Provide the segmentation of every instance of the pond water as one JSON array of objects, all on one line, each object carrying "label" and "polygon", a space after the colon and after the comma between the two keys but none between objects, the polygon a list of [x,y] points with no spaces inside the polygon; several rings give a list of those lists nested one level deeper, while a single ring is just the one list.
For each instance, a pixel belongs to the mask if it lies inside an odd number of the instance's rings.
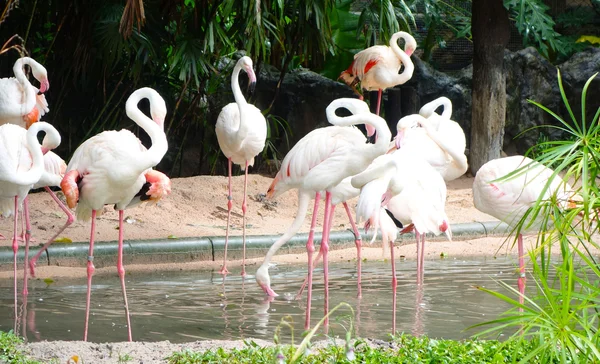
[{"label": "pond water", "polygon": [[[303,330],[306,301],[306,293],[300,301],[293,298],[304,280],[306,267],[302,265],[281,265],[270,268],[272,286],[280,296],[269,301],[250,275],[244,280],[235,273],[224,278],[216,272],[187,272],[143,274],[127,274],[127,285],[131,316],[133,337],[135,341],[161,341],[181,342],[210,339],[235,339],[258,338],[272,341],[275,330],[285,315],[292,318],[297,342]],[[501,290],[498,280],[516,286],[515,259],[510,257],[427,260],[425,264],[425,280],[421,289],[416,286],[416,263],[412,261],[397,261],[398,287],[396,320],[398,332],[454,339],[468,338],[477,331],[464,330],[473,324],[493,319],[510,307],[492,296],[473,288],[479,286]],[[48,286],[41,280],[30,281],[30,293],[25,306],[19,297],[19,315],[23,317],[19,322],[18,332],[30,341],[47,340],[82,340],[85,308],[86,278],[75,279],[58,279]],[[356,275],[355,262],[330,264],[330,309],[343,301],[354,307],[355,328],[358,336],[385,339],[392,331],[392,315],[391,270],[389,262],[363,262],[363,298],[356,298]],[[96,342],[126,341],[127,334],[120,286],[118,276],[94,276],[88,340]],[[7,331],[13,329],[14,321],[12,287],[0,288],[0,330]],[[322,269],[316,269],[313,293],[312,325],[316,324],[323,316],[323,301]],[[329,334],[343,336],[349,323],[350,310],[340,309],[331,318]],[[289,342],[290,330],[283,327],[280,337]],[[247,270],[253,274],[255,266]]]}]

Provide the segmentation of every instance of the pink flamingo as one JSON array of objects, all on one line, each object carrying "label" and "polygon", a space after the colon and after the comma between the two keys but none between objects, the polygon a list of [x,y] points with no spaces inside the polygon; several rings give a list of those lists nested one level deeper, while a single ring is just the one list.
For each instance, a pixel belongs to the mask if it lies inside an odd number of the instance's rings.
[{"label": "pink flamingo", "polygon": [[[274,197],[294,187],[306,194],[315,194],[315,206],[310,230],[314,230],[321,193],[325,191],[325,206],[322,241],[320,249],[322,253],[325,285],[325,315],[327,315],[329,294],[328,283],[328,245],[332,195],[331,190],[345,178],[357,174],[367,167],[374,158],[386,152],[391,135],[385,120],[369,112],[367,104],[362,100],[342,98],[333,101],[326,110],[328,120],[333,126],[313,130],[300,140],[288,153],[284,159],[280,170],[275,177],[268,191],[268,197]],[[311,234],[307,243],[308,261],[308,281],[306,326],[310,326],[310,311],[312,295],[312,278],[314,245]],[[348,126],[362,123],[371,125],[377,131],[378,139],[375,144],[366,144],[366,138],[359,130]],[[347,117],[340,117],[335,114],[336,110],[343,106],[355,114]],[[257,281],[267,293],[265,275],[257,271]],[[326,318],[325,325],[329,324]]]},{"label": "pink flamingo", "polygon": [[226,235],[223,265],[219,273],[224,274],[229,274],[226,266],[227,258],[227,252],[232,204],[232,162],[241,166],[245,173],[242,209],[243,217],[242,221],[243,241],[243,249],[242,276],[246,275],[245,269],[246,217],[247,208],[246,195],[248,171],[248,166],[253,166],[255,156],[263,151],[265,144],[267,131],[266,120],[259,109],[246,101],[240,89],[238,78],[240,72],[243,68],[248,75],[251,89],[255,86],[256,80],[252,61],[249,57],[245,56],[238,60],[232,74],[231,85],[236,103],[230,103],[224,107],[218,117],[215,129],[219,145],[223,153],[228,158],[228,209]]},{"label": "pink flamingo", "polygon": [[[478,170],[473,183],[473,199],[475,207],[481,211],[499,219],[513,228],[526,216],[529,208],[533,206],[538,199],[549,200],[554,194],[563,208],[572,208],[577,198],[571,186],[556,175],[554,171],[531,159],[523,156],[513,156],[489,161]],[[518,289],[520,294],[520,303],[524,303],[525,280],[526,282],[522,234],[519,232],[517,238],[519,265]],[[522,226],[538,230],[542,227],[543,221],[541,213],[533,218],[529,215]],[[505,177],[515,171],[514,176]],[[547,181],[551,181],[549,187]]]},{"label": "pink flamingo", "polygon": [[[101,213],[104,205],[113,203],[119,215],[119,230],[117,268],[122,288],[128,331],[128,340],[132,341],[130,318],[124,277],[125,273],[123,265],[123,210],[131,205],[140,191],[148,190],[145,194],[151,200],[157,200],[170,192],[170,181],[164,174],[150,169],[159,163],[168,149],[167,139],[164,130],[164,121],[167,111],[164,99],[152,88],[141,88],[132,93],[126,103],[126,115],[147,132],[153,145],[147,150],[135,135],[128,130],[112,131],[105,131],[87,140],[76,149],[68,165],[61,187],[67,199],[67,203],[70,208],[77,206],[76,213],[77,219],[86,221],[91,219],[90,243],[87,266],[87,292],[84,342],[87,338],[92,278],[95,269],[93,263],[93,253],[95,233],[95,223],[97,212]],[[144,98],[149,98],[151,119],[138,108],[138,102]]]},{"label": "pink flamingo", "polygon": [[[356,54],[353,61],[348,68],[340,74],[340,78],[352,88],[360,81],[362,88],[368,91],[378,90],[378,97],[376,113],[379,116],[382,93],[384,89],[405,83],[411,78],[414,70],[414,66],[410,58],[417,46],[415,39],[408,33],[401,31],[392,35],[390,42],[390,46],[378,45],[372,46]],[[404,39],[405,43],[404,51],[398,45],[398,38]],[[402,65],[404,65],[404,71],[400,74],[398,74]]]},{"label": "pink flamingo", "polygon": [[[22,57],[15,62],[13,69],[15,77],[0,79],[0,125],[8,123],[18,125],[22,127],[27,128],[35,122],[39,121],[44,114],[49,111],[47,102],[43,93],[49,88],[49,84],[46,69],[40,64],[31,58],[27,57]],[[39,90],[30,83],[23,70],[23,65],[30,65],[33,76],[40,82],[40,86]],[[38,91],[42,93],[38,96]]]},{"label": "pink flamingo", "polygon": [[[60,135],[50,124],[43,122],[38,122],[27,130],[14,124],[5,124],[0,126],[0,211],[6,216],[14,215],[13,237],[14,271],[15,320],[17,316],[17,276],[16,272],[18,247],[17,240],[17,216],[19,208],[22,204],[26,223],[25,248],[25,265],[27,265],[29,242],[29,233],[30,229],[28,207],[26,197],[32,187],[40,178],[44,170],[42,149],[36,135],[41,131],[45,132],[44,144],[48,149],[53,149],[59,145],[61,140]],[[27,266],[24,270],[24,282],[23,295],[27,296]]]},{"label": "pink flamingo", "polygon": [[[64,160],[53,152],[49,151],[44,154],[44,171],[39,181],[34,185],[33,189],[44,188],[67,216],[67,220],[63,226],[50,238],[29,262],[30,275],[35,278],[35,269],[36,263],[39,258],[63,231],[74,222],[74,215],[61,201],[49,187],[52,186],[60,187],[60,184],[64,176],[67,166]],[[42,146],[43,151],[46,149]]]}]

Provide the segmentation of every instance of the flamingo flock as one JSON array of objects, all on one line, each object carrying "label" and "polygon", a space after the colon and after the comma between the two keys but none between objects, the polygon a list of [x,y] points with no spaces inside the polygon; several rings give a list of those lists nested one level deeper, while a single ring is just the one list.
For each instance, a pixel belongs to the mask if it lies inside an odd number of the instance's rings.
[{"label": "flamingo flock", "polygon": [[[384,246],[388,245],[392,254],[392,284],[394,311],[397,285],[394,255],[394,242],[398,234],[414,232],[417,252],[417,286],[424,284],[424,255],[426,234],[452,236],[451,224],[445,211],[446,183],[460,177],[467,171],[466,138],[461,126],[452,119],[452,102],[444,95],[424,105],[417,114],[405,116],[397,121],[395,137],[379,113],[383,90],[405,83],[412,77],[414,66],[410,58],[417,46],[413,37],[404,31],[393,34],[389,46],[374,46],[357,53],[351,65],[339,77],[350,86],[379,91],[376,112],[372,113],[362,98],[341,98],[332,101],[325,110],[329,126],[313,130],[301,139],[287,154],[267,191],[267,198],[274,198],[290,190],[298,190],[298,208],[295,220],[284,234],[272,245],[255,274],[255,280],[268,297],[277,297],[269,273],[271,260],[277,251],[297,233],[305,219],[312,199],[314,203],[309,235],[306,243],[307,259],[307,277],[296,298],[300,298],[307,287],[305,329],[311,325],[313,269],[318,260],[323,259],[324,305],[325,326],[327,322],[330,296],[328,263],[329,239],[335,206],[343,204],[354,233],[357,255],[357,296],[361,296],[361,258],[362,240],[357,224],[380,231]],[[13,232],[15,321],[17,316],[18,292],[17,288],[18,216],[21,210],[24,217],[25,268],[22,294],[26,303],[28,274],[35,276],[36,260],[74,220],[91,221],[87,270],[86,310],[83,340],[88,338],[92,280],[94,273],[94,247],[96,219],[106,205],[114,205],[119,217],[117,270],[121,285],[129,340],[132,334],[123,260],[124,232],[124,210],[145,202],[154,203],[171,193],[171,180],[155,168],[169,149],[164,127],[167,105],[157,91],[147,87],[135,90],[125,103],[126,115],[149,135],[152,145],[147,149],[133,133],[126,129],[104,131],[86,140],[76,149],[68,163],[51,151],[60,145],[60,135],[54,127],[40,119],[50,111],[44,93],[49,89],[48,74],[44,67],[31,58],[23,57],[16,61],[13,70],[15,77],[0,79],[0,211],[3,216],[14,216]],[[248,169],[264,148],[267,136],[267,123],[261,111],[245,99],[239,84],[240,72],[244,71],[253,90],[256,80],[252,59],[244,55],[237,62],[231,75],[231,87],[235,101],[223,107],[215,126],[218,143],[228,163],[227,218],[224,259],[219,273],[227,275],[227,251],[233,206],[232,187],[232,164],[240,165],[245,175],[241,206],[243,243],[242,276],[246,275],[245,260]],[[558,192],[567,207],[572,200],[571,187],[557,179],[546,189],[547,178],[554,177],[553,171],[525,157],[515,156],[490,161],[477,172],[473,186],[474,205],[480,210],[512,225],[524,217],[528,209],[537,200]],[[30,261],[28,255],[31,229],[27,196],[31,188],[45,188],[67,216],[67,221]],[[523,237],[518,236],[520,275],[518,285],[522,300],[525,284]],[[321,202],[325,201],[319,254],[314,258],[317,217]],[[33,77],[40,83],[39,88],[31,84],[24,71],[24,65],[30,66]],[[149,117],[139,109],[138,103],[147,98],[151,107]],[[60,187],[66,198],[66,207],[49,187]],[[374,143],[368,143],[366,137],[356,126],[361,124],[367,128],[367,136],[377,135]],[[501,179],[516,170],[526,170],[513,178]],[[348,202],[356,196],[359,200],[353,212]],[[340,108],[350,112],[350,116],[339,116]],[[37,139],[40,132],[46,133],[42,143]],[[399,38],[405,41],[403,50],[398,44]]]}]

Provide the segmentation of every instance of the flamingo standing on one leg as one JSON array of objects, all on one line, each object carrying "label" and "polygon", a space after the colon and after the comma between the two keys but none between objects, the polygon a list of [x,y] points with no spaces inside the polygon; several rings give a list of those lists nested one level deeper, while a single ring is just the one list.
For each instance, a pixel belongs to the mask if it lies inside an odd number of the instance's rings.
[{"label": "flamingo standing on one leg", "polygon": [[[33,188],[44,188],[67,216],[67,220],[63,226],[50,238],[29,262],[30,275],[35,278],[35,267],[37,261],[41,255],[67,227],[73,223],[74,219],[73,213],[67,208],[50,188],[50,186],[60,187],[60,184],[64,176],[67,166],[64,160],[54,153],[50,151],[44,154],[44,161],[45,169],[39,181],[35,184]],[[42,145],[43,150],[46,149]]]},{"label": "flamingo standing on one leg", "polygon": [[[49,88],[49,84],[46,69],[40,64],[31,58],[27,57],[22,57],[15,62],[13,69],[15,77],[0,79],[0,125],[8,123],[18,125],[22,127],[27,128],[35,122],[39,121],[44,114],[49,111],[47,102],[43,93]],[[40,83],[39,90],[30,83],[23,70],[23,65],[30,65],[33,75]],[[42,93],[38,96],[38,91]]]},{"label": "flamingo standing on one leg", "polygon": [[[14,215],[13,238],[14,266],[15,317],[17,320],[17,278],[16,271],[18,246],[17,241],[17,218],[19,207],[23,203],[24,215],[26,220],[25,251],[25,264],[27,266],[29,237],[29,224],[28,205],[25,199],[29,191],[42,175],[44,167],[42,149],[37,139],[37,135],[41,130],[46,133],[44,143],[49,149],[53,149],[59,145],[61,140],[60,135],[50,124],[43,122],[38,122],[28,130],[13,124],[5,124],[0,126],[0,210],[6,216]],[[27,295],[27,267],[25,266],[23,295]]]},{"label": "flamingo standing on one leg", "polygon": [[[281,167],[268,190],[268,196],[273,197],[292,188],[298,188],[302,193],[315,194],[315,208],[311,230],[313,229],[322,192],[325,191],[325,206],[322,241],[320,247],[323,258],[325,293],[325,315],[327,315],[329,294],[328,285],[328,243],[330,227],[330,216],[332,195],[331,190],[345,178],[359,173],[370,164],[372,160],[386,151],[391,135],[385,120],[369,112],[367,104],[362,100],[342,98],[333,101],[326,110],[328,120],[333,126],[313,130],[300,140],[288,153],[284,159]],[[308,261],[308,273],[307,314],[305,326],[310,325],[310,311],[312,295],[312,270],[314,246],[310,235],[307,243]],[[369,124],[376,130],[378,137],[376,144],[366,144],[366,138],[358,129],[345,127],[359,124]],[[347,117],[340,117],[335,114],[336,110],[344,107],[355,114]],[[325,317],[325,326],[329,321]]]},{"label": "flamingo standing on one leg", "polygon": [[[390,46],[378,45],[370,47],[356,54],[353,61],[347,69],[341,73],[339,77],[352,88],[360,81],[362,88],[368,91],[378,90],[378,99],[377,103],[376,114],[379,116],[382,93],[384,89],[405,83],[411,78],[414,70],[414,66],[410,58],[417,46],[415,39],[408,33],[401,31],[392,35],[390,42]],[[403,51],[398,45],[398,38],[405,39],[405,46]],[[402,65],[404,65],[404,71],[400,74],[398,73]]]},{"label": "flamingo standing on one leg", "polygon": [[[90,244],[87,267],[87,291],[84,342],[87,338],[92,278],[95,269],[93,263],[93,253],[95,233],[95,222],[98,210],[101,214],[104,205],[113,203],[119,214],[119,230],[117,268],[122,288],[128,331],[128,340],[132,341],[130,318],[124,277],[125,273],[123,265],[123,211],[136,199],[136,195],[146,187],[146,194],[152,200],[157,200],[170,192],[170,182],[164,174],[150,169],[159,163],[169,148],[164,130],[164,121],[167,111],[163,98],[152,88],[141,88],[132,93],[126,103],[126,115],[147,132],[153,145],[147,150],[135,135],[128,130],[112,131],[105,131],[87,140],[76,149],[68,165],[61,187],[67,199],[67,203],[70,208],[77,206],[76,213],[78,220],[91,220]],[[145,97],[150,101],[151,119],[138,108],[138,102]]]},{"label": "flamingo standing on one leg", "polygon": [[251,88],[255,86],[256,80],[252,61],[249,57],[245,56],[238,60],[232,74],[231,85],[236,103],[230,103],[224,107],[218,117],[215,130],[220,148],[228,160],[228,209],[226,233],[225,247],[223,265],[220,271],[221,274],[227,274],[227,252],[232,204],[232,163],[240,165],[245,171],[244,187],[242,207],[243,254],[242,271],[242,276],[246,276],[245,266],[246,221],[247,203],[246,191],[247,187],[248,167],[253,165],[255,156],[263,151],[265,144],[267,131],[266,120],[259,109],[246,101],[240,89],[238,78],[240,72],[243,68],[248,75]]},{"label": "flamingo standing on one leg", "polygon": [[[475,177],[473,184],[473,196],[474,206],[481,211],[497,218],[513,228],[521,221],[527,212],[539,199],[548,201],[555,193],[557,199],[564,209],[570,206],[576,198],[571,186],[558,176],[554,176],[555,172],[539,163],[523,156],[513,156],[489,161],[480,168]],[[521,304],[524,302],[525,276],[524,252],[522,235],[520,231],[517,237],[519,264],[518,288],[520,295],[519,300]],[[543,225],[541,213],[533,221],[531,216],[527,217],[523,227],[531,224],[532,228],[539,230]],[[516,171],[515,176],[503,178]],[[550,186],[546,187],[551,179]]]}]

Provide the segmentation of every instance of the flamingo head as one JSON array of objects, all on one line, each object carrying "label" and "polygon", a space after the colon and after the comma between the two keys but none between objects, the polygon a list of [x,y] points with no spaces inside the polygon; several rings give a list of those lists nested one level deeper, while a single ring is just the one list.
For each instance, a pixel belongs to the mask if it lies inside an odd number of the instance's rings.
[{"label": "flamingo head", "polygon": [[270,286],[270,277],[268,271],[268,264],[266,265],[261,265],[258,269],[255,276],[256,281],[266,294],[266,295],[270,297],[274,297],[278,296]]},{"label": "flamingo head", "polygon": [[42,67],[32,67],[32,73],[35,79],[39,81],[40,83],[39,92],[42,93],[46,92],[49,88],[49,83],[46,69]]},{"label": "flamingo head", "polygon": [[422,126],[422,121],[426,119],[418,114],[413,114],[404,117],[399,120],[397,124],[397,134],[395,140],[396,148],[399,149],[401,148],[407,132],[412,129],[415,129]]},{"label": "flamingo head", "polygon": [[253,69],[253,63],[251,58],[247,56],[244,56],[238,61],[241,65],[244,70],[247,74],[249,79],[249,87],[251,92],[253,92],[256,84],[256,77],[255,73]]},{"label": "flamingo head", "polygon": [[159,99],[153,100],[153,103],[151,103],[151,108],[150,113],[153,121],[157,124],[162,127],[164,125],[164,121],[166,117],[167,112],[166,105],[163,99],[161,98]]}]

